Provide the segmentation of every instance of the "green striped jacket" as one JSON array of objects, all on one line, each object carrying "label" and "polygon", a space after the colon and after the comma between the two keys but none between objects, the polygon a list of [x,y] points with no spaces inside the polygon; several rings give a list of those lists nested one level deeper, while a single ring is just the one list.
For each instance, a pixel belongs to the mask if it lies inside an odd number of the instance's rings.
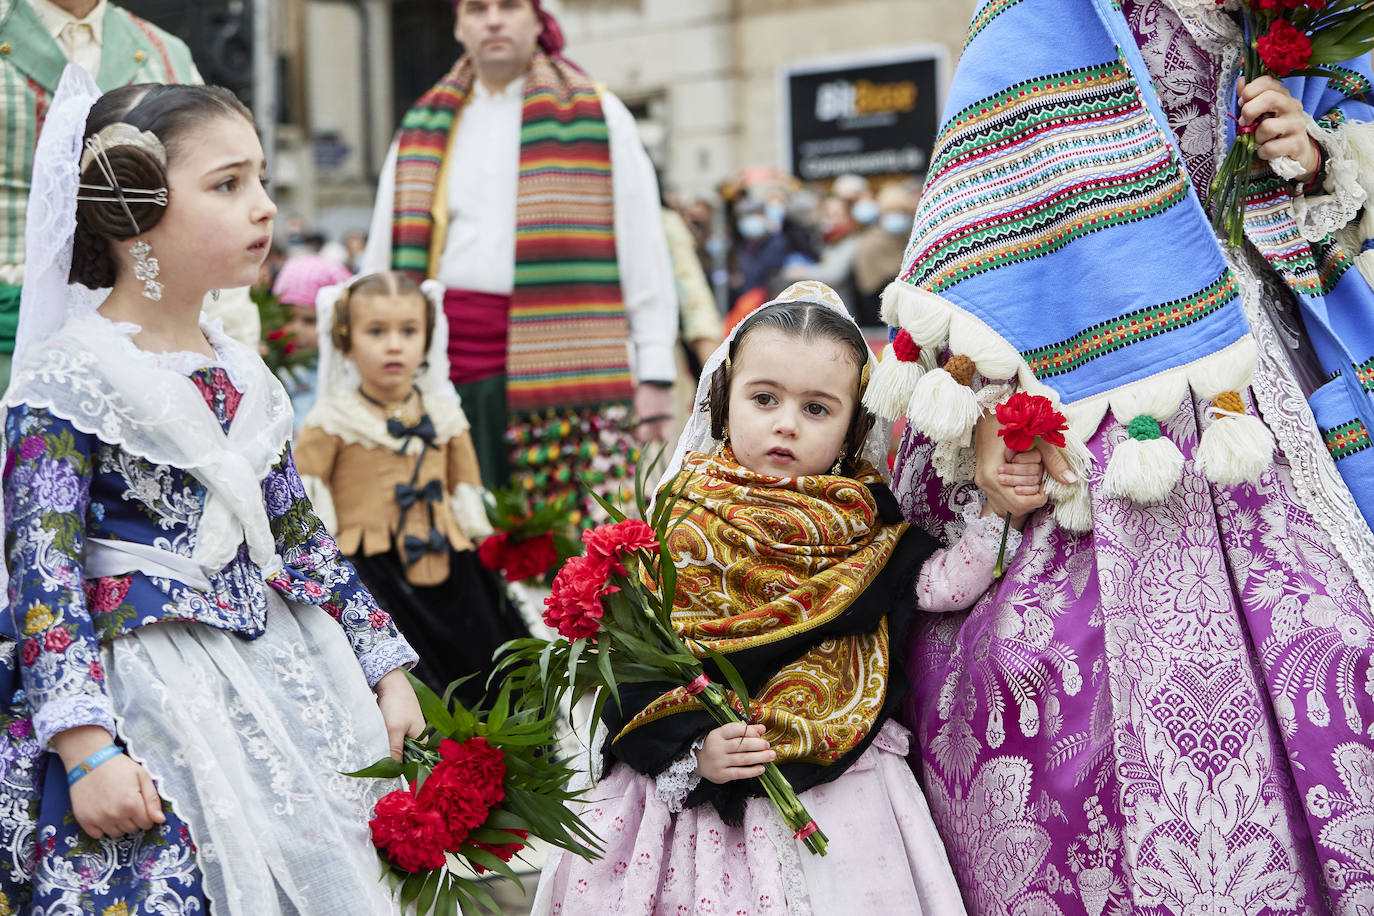
[{"label": "green striped jacket", "polygon": [[[24,222],[35,146],[42,122],[67,60],[27,0],[0,0],[0,219],[0,284],[20,283],[24,258]],[[100,70],[96,82],[104,90],[138,82],[183,83],[201,81],[188,48],[181,40],[110,3],[104,17]],[[0,351],[8,350],[7,342],[0,338]]]}]

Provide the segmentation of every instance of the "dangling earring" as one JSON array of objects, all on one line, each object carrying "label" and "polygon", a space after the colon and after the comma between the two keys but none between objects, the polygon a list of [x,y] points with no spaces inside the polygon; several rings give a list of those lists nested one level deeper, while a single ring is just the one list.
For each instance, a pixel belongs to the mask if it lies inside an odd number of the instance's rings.
[{"label": "dangling earring", "polygon": [[144,281],[143,296],[156,302],[161,299],[164,287],[157,279],[160,273],[160,266],[157,259],[149,256],[152,250],[150,245],[145,241],[140,239],[130,248],[130,252],[135,260],[134,273],[136,279]]},{"label": "dangling earring", "polygon": [[221,289],[211,289],[210,294],[212,301],[218,302],[220,298]]},{"label": "dangling earring", "polygon": [[714,452],[714,456],[721,456],[729,445],[729,438],[730,440],[728,425],[722,429],[723,435]]},{"label": "dangling earring", "polygon": [[842,475],[843,469],[843,463],[845,459],[843,452],[838,457],[830,470],[830,474],[834,476],[838,476]]}]

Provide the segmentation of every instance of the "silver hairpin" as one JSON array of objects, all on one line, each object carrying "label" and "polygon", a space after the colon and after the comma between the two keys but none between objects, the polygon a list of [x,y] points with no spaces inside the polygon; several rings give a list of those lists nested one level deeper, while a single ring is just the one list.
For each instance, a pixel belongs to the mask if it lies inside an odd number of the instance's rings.
[{"label": "silver hairpin", "polygon": [[103,195],[86,195],[78,194],[76,200],[98,202],[107,202],[116,203],[120,202],[120,192],[127,199],[137,202],[147,202],[162,206],[168,206],[168,188],[146,189],[116,189],[107,185],[97,185],[79,184],[79,190],[98,192],[107,192]]}]

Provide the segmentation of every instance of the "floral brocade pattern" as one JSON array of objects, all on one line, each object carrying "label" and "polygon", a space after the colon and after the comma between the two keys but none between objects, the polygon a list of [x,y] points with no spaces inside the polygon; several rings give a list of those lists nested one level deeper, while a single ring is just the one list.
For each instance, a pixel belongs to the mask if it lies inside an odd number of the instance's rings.
[{"label": "floral brocade pattern", "polygon": [[[9,409],[5,421],[5,552],[9,570],[9,612],[0,616],[0,845],[6,856],[0,875],[0,912],[129,914],[202,913],[201,875],[189,829],[167,803],[168,824],[136,836],[91,840],[75,825],[60,760],[44,750],[50,735],[67,728],[94,723],[116,732],[102,651],[114,640],[151,624],[188,620],[251,639],[264,633],[269,585],[294,601],[323,607],[341,626],[370,681],[415,656],[364,588],[312,511],[288,451],[262,482],[262,492],[283,569],[265,579],[242,545],[232,563],[209,577],[211,588],[205,591],[142,572],[87,578],[83,566],[94,537],[150,545],[181,557],[191,557],[206,499],[205,486],[186,471],[151,463],[105,443],[46,410],[21,405]],[[190,377],[223,429],[231,423],[241,396],[222,367],[197,368]]]},{"label": "floral brocade pattern", "polygon": [[[1297,502],[1287,461],[1282,455],[1256,486],[1212,487],[1188,460],[1181,485],[1161,504],[1144,508],[1094,492],[1092,535],[1070,536],[1042,516],[1033,521],[1008,576],[969,613],[930,620],[919,628],[909,661],[914,683],[909,718],[922,744],[926,791],[971,912],[1162,916],[1166,914],[1363,914],[1374,904],[1374,638],[1370,603],[1324,532]],[[921,473],[930,446],[908,438],[899,462],[905,508],[939,526],[929,507],[970,498]],[[1208,402],[1187,402],[1165,427],[1190,460]],[[1088,445],[1101,469],[1126,433],[1110,416]]]}]

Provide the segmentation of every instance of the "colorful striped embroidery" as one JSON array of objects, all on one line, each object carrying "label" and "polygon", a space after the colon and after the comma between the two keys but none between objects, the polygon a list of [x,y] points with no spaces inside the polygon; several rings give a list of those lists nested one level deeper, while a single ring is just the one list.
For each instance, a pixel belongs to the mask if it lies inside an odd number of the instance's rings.
[{"label": "colorful striped embroidery", "polygon": [[910,266],[903,278],[938,293],[976,274],[1053,253],[1083,235],[1155,215],[1187,197],[1189,189],[1184,174],[1153,121],[1124,62],[1115,61],[1020,84],[968,108],[950,121],[937,142],[919,225],[909,248]]},{"label": "colorful striped embroidery", "polygon": [[1365,449],[1371,445],[1368,428],[1358,418],[1332,429],[1322,431],[1325,442],[1335,460],[1340,460]]},{"label": "colorful striped embroidery", "polygon": [[1233,275],[1228,271],[1207,287],[1192,295],[1116,318],[1088,329],[1065,341],[1023,354],[1028,364],[1037,377],[1042,379],[1072,371],[1096,358],[1134,343],[1193,323],[1217,311],[1237,297],[1237,286]]},{"label": "colorful striped embroidery", "polygon": [[1357,377],[1365,391],[1374,392],[1374,357],[1372,357],[1364,363],[1355,366]]},{"label": "colorful striped embroidery", "polygon": [[1021,2],[1021,0],[991,0],[983,8],[976,13],[970,25],[969,32],[964,44],[965,49],[983,29],[1003,12]]},{"label": "colorful striped embroidery", "polygon": [[1328,79],[1328,87],[1350,98],[1359,99],[1367,98],[1374,87],[1366,76],[1354,70],[1337,65],[1327,65],[1322,68],[1331,72],[1335,75]]}]

